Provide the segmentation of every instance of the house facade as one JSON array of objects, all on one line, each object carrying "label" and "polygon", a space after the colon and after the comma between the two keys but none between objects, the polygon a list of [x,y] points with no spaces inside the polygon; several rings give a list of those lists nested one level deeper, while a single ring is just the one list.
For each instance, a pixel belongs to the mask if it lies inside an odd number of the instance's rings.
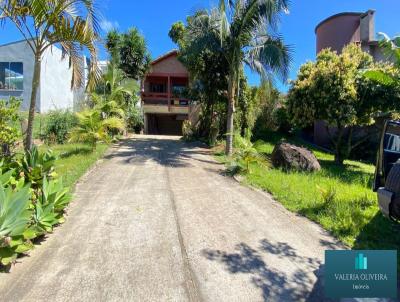
[{"label": "house facade", "polygon": [[[360,45],[363,50],[368,53],[377,61],[384,61],[386,59],[376,39],[375,26],[375,10],[369,10],[366,12],[346,12],[337,14],[329,17],[319,23],[315,28],[316,40],[316,51],[317,55],[321,50],[328,48],[340,53],[347,44],[354,43]],[[313,140],[315,144],[322,146],[330,146],[330,141],[325,121],[318,121],[314,123]]]},{"label": "house facade", "polygon": [[177,58],[178,54],[178,50],[174,50],[165,54],[152,62],[150,70],[142,81],[141,96],[141,102],[144,118],[144,134],[174,135],[181,135],[183,121],[189,119],[193,111],[189,100],[184,97],[184,92],[189,84],[189,74],[186,68]]},{"label": "house facade", "polygon": [[[82,58],[82,65],[85,81],[84,85],[77,89],[71,90],[72,69],[69,66],[69,62],[68,57],[62,58],[62,51],[54,45],[47,49],[43,55],[41,65],[41,75],[39,87],[37,95],[36,112],[43,113],[57,109],[73,109],[74,105],[85,97],[85,88],[87,76],[87,62],[85,57]],[[21,110],[25,111],[29,109],[30,100],[32,88],[32,82],[34,66],[34,55],[26,40],[0,45],[0,99],[8,99],[11,97],[22,99]]]}]

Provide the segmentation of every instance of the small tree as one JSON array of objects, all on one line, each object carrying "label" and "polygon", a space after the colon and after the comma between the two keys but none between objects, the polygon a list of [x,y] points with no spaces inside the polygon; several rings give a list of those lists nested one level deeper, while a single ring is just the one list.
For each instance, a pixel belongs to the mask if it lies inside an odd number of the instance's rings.
[{"label": "small tree", "polygon": [[295,124],[302,127],[308,126],[318,120],[326,121],[328,134],[334,148],[336,163],[341,164],[350,154],[352,150],[369,138],[365,136],[356,140],[354,136],[354,127],[359,126],[366,126],[372,124],[377,113],[390,111],[399,107],[399,89],[394,86],[389,90],[363,76],[364,69],[383,70],[393,73],[397,71],[391,65],[380,63],[374,63],[372,57],[354,44],[345,47],[340,55],[330,50],[323,50],[317,57],[316,62],[308,62],[301,67],[297,79],[293,82],[288,94],[288,109],[290,117]]},{"label": "small tree", "polygon": [[111,56],[111,61],[117,64],[120,69],[124,71],[125,75],[129,78],[137,80],[141,79],[145,74],[149,67],[151,59],[150,55],[147,49],[146,41],[136,28],[130,28],[127,32],[121,34],[114,30],[110,31],[107,36],[106,42],[106,46]]},{"label": "small tree", "polygon": [[28,123],[25,141],[25,149],[30,150],[32,146],[33,123],[35,114],[36,102],[41,73],[41,65],[42,57],[46,50],[50,48],[54,45],[58,45],[62,48],[63,56],[68,56],[73,75],[72,76],[71,87],[81,87],[83,78],[82,53],[84,48],[88,49],[91,59],[89,86],[93,87],[100,74],[98,69],[97,60],[97,54],[95,43],[98,37],[98,24],[94,2],[94,0],[4,0],[0,2],[0,20],[3,24],[8,20],[12,22],[22,35],[33,52],[34,60],[34,68],[32,82],[32,89],[30,102]]}]

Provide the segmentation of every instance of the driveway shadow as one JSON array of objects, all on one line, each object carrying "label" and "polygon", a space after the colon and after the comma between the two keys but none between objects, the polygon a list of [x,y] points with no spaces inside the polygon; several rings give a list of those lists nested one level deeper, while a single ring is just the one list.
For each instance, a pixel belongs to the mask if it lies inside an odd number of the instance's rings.
[{"label": "driveway shadow", "polygon": [[117,146],[120,150],[106,156],[105,159],[118,159],[123,160],[126,164],[130,164],[134,163],[140,165],[152,161],[164,166],[175,167],[189,167],[193,165],[188,160],[196,160],[203,161],[195,157],[199,155],[209,155],[209,152],[205,149],[203,144],[194,142],[195,143],[186,143],[175,139],[161,138],[163,139],[147,138],[144,136],[125,140],[118,143]]},{"label": "driveway shadow", "polygon": [[[245,243],[240,243],[236,245],[233,252],[205,249],[202,253],[209,261],[216,261],[222,264],[229,273],[234,274],[247,274],[252,284],[261,291],[261,297],[263,301],[332,301],[324,298],[323,287],[323,266],[320,260],[299,255],[293,247],[286,243],[280,242],[273,243],[266,239],[262,239],[259,243],[259,247],[252,247]],[[281,259],[287,260],[291,266],[296,268],[294,272],[290,275],[286,274],[283,270],[279,270],[271,266],[263,259],[263,255],[272,254]],[[316,276],[317,280],[312,277],[312,273]],[[307,270],[299,268],[306,266]]]}]

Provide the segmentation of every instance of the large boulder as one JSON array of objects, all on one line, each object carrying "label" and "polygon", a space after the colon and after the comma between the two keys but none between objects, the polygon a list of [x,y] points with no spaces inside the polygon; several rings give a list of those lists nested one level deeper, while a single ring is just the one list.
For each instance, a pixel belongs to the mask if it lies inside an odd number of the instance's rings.
[{"label": "large boulder", "polygon": [[317,159],[313,153],[309,150],[305,148],[299,147],[285,142],[281,142],[276,145],[273,151],[271,160],[274,167],[281,168],[286,170],[309,171],[307,172],[320,171],[321,167]]}]

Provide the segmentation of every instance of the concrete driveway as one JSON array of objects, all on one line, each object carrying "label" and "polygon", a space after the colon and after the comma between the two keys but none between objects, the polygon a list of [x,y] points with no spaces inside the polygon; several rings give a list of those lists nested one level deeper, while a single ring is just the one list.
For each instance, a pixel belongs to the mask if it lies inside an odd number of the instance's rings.
[{"label": "concrete driveway", "polygon": [[122,143],[79,183],[76,189],[75,199],[68,212],[67,221],[45,240],[27,257],[20,259],[10,272],[0,274],[0,301],[292,301],[322,301],[322,266],[325,249],[333,249],[341,247],[317,225],[286,210],[268,195],[243,186],[228,177],[221,175],[222,166],[214,161],[207,150],[194,144],[184,144],[176,138],[139,136]]}]

